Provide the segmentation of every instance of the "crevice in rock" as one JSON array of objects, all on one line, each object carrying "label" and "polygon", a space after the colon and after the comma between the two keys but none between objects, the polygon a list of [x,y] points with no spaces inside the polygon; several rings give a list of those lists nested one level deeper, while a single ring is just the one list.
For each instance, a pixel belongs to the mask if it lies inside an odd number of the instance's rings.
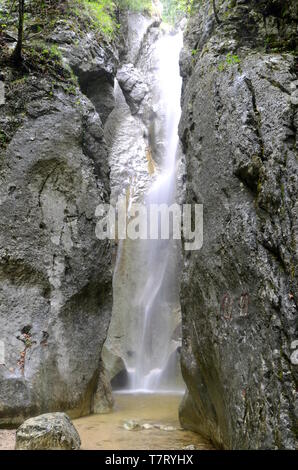
[{"label": "crevice in rock", "polygon": [[255,92],[252,82],[252,80],[245,76],[244,80],[251,94],[252,102],[253,109],[255,117],[255,131],[257,136],[260,149],[260,156],[261,160],[264,160],[264,143],[262,138],[261,127],[261,116],[259,111],[257,107],[257,104]]},{"label": "crevice in rock", "polygon": [[42,207],[41,202],[41,197],[44,189],[47,183],[47,182],[54,173],[59,165],[59,163],[57,163],[54,167],[48,174],[44,180],[39,190],[38,195],[38,203],[40,208]]},{"label": "crevice in rock", "polygon": [[271,85],[279,89],[280,91],[289,95],[291,95],[291,93],[281,84],[277,81],[272,79],[271,78],[266,76],[262,74],[258,74],[260,78],[267,80]]},{"label": "crevice in rock", "polygon": [[99,72],[92,72],[88,73],[86,72],[83,74],[78,73],[79,84],[81,92],[90,99],[100,117],[102,124],[106,124],[105,123],[108,117],[114,108],[115,104],[114,95],[114,76],[104,73],[100,74]]}]

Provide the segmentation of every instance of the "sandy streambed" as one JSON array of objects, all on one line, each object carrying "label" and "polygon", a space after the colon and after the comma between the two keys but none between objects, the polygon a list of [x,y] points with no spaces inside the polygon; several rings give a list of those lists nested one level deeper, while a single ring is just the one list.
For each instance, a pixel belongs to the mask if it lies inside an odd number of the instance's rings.
[{"label": "sandy streambed", "polygon": [[[101,415],[92,415],[73,420],[81,438],[82,444],[82,449],[89,450],[178,450],[186,448],[199,450],[212,449],[211,444],[196,433],[181,429],[178,419],[178,409],[181,396],[177,395],[170,395],[142,394],[138,395],[130,394],[115,394],[115,408],[112,413]],[[0,450],[13,450],[15,445],[15,430],[0,430]]]},{"label": "sandy streambed", "polygon": [[105,415],[94,415],[74,420],[75,425],[81,437],[83,449],[128,450],[173,450],[182,449],[189,446],[196,449],[212,449],[211,445],[199,435],[190,431],[182,430],[178,420],[178,411],[181,395],[170,395],[142,394],[138,395],[128,394],[115,394],[115,408],[113,412]]}]

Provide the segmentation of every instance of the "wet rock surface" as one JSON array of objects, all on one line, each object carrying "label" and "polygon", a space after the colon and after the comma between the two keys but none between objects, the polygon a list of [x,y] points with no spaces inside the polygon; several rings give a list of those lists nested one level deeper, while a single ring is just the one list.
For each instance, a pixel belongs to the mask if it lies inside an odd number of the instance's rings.
[{"label": "wet rock surface", "polygon": [[[1,70],[5,85],[5,103],[0,108],[1,135],[7,136],[1,140],[0,175],[0,340],[4,342],[5,363],[0,365],[0,424],[19,424],[25,417],[48,411],[68,410],[73,417],[91,412],[93,397],[99,382],[101,350],[110,320],[112,276],[110,242],[97,240],[95,233],[96,222],[95,211],[97,204],[109,202],[110,189],[107,151],[101,118],[90,100],[82,92],[74,80],[66,85],[48,73],[32,73],[21,76],[8,65]],[[68,29],[58,25],[50,41],[56,41],[69,66],[78,74],[83,66],[76,39]],[[94,37],[90,35],[84,39],[84,31],[78,32],[84,46],[85,57],[94,56],[95,65],[88,63],[92,70],[83,69],[85,74],[92,73],[105,77],[113,74],[110,55],[102,56]],[[70,34],[69,40],[63,36],[63,31]]]},{"label": "wet rock surface", "polygon": [[117,79],[119,84],[130,107],[132,115],[137,113],[143,100],[148,92],[149,91],[144,79],[138,70],[134,68],[133,64],[125,64],[117,71]]},{"label": "wet rock surface", "polygon": [[[295,449],[295,422],[297,418],[297,369],[294,343],[297,338],[297,186],[298,175],[296,146],[297,128],[297,79],[295,58],[291,52],[295,17],[295,2],[289,2],[283,18],[273,7],[273,3],[282,7],[283,2],[258,2],[248,1],[222,2],[218,10],[221,24],[215,22],[211,2],[205,0],[187,27],[185,45],[181,58],[181,68],[184,79],[180,135],[186,155],[187,173],[187,202],[204,204],[204,243],[200,252],[185,252],[181,292],[183,327],[182,369],[188,390],[180,408],[180,421],[184,427],[195,430],[212,439],[217,446],[233,449],[280,448]],[[280,46],[273,46],[271,41],[277,41]]]},{"label": "wet rock surface", "polygon": [[81,445],[81,441],[78,433],[68,416],[64,413],[48,413],[27,420],[16,430],[16,450],[79,450]]},{"label": "wet rock surface", "polygon": [[97,387],[93,399],[92,412],[96,414],[102,414],[109,413],[113,411],[114,403],[114,399],[112,393],[111,385],[110,383],[109,376],[105,368],[102,359],[100,365],[98,381]]}]

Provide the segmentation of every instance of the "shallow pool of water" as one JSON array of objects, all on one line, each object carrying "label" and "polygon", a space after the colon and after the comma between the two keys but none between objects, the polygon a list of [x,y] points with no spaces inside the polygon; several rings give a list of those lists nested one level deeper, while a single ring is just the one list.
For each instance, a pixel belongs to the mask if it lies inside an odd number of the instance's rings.
[{"label": "shallow pool of water", "polygon": [[[178,418],[178,410],[182,395],[150,394],[121,394],[115,393],[115,407],[112,413],[101,415],[93,415],[77,419],[73,421],[80,435],[82,443],[82,449],[129,450],[178,450],[192,445],[196,449],[212,449],[211,444],[195,433],[181,429]],[[140,425],[136,429],[130,430],[124,428],[129,427],[131,420]],[[145,429],[141,426],[145,424],[150,429]],[[153,427],[147,425],[157,425]]]}]

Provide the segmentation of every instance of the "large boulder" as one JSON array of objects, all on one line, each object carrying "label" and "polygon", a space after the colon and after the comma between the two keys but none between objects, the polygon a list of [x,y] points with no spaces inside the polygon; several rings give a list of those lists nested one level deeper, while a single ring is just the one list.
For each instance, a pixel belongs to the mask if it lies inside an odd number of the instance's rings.
[{"label": "large boulder", "polygon": [[64,413],[47,413],[27,420],[17,429],[15,450],[79,450],[81,445],[80,437],[76,429],[68,416]]}]

